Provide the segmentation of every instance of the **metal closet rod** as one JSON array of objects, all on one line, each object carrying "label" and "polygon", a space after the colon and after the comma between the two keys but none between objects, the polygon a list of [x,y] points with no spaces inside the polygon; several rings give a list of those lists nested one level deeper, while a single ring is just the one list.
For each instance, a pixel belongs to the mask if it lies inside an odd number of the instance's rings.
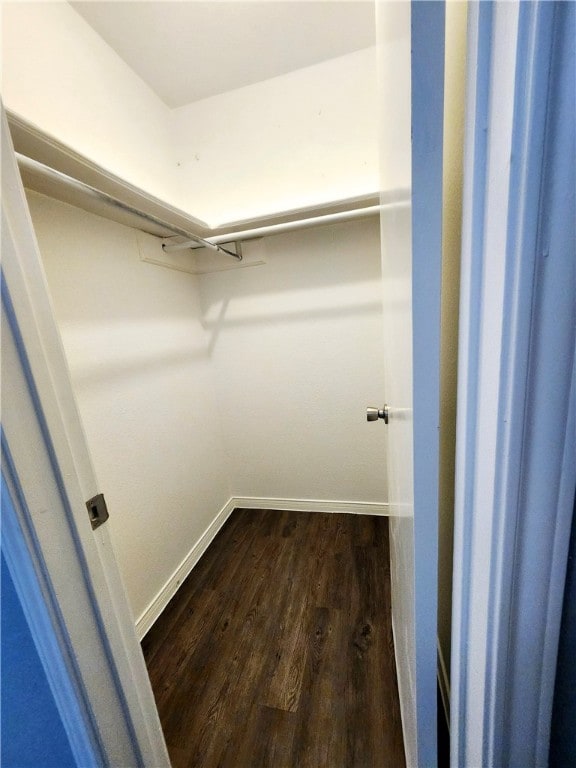
[{"label": "metal closet rod", "polygon": [[175,235],[187,238],[189,242],[229,256],[239,261],[243,259],[241,255],[228,250],[215,243],[211,242],[149,214],[143,212],[85,183],[19,153],[15,153],[20,168],[39,173],[44,176],[65,184],[70,187],[123,211],[137,216],[155,225],[170,231]]},{"label": "metal closet rod", "polygon": [[[368,206],[330,214],[321,215],[293,221],[270,225],[210,237],[208,241],[214,244],[223,242],[240,241],[293,230],[307,228],[340,221],[345,221],[376,214],[383,210],[400,209],[410,205],[410,190],[399,190],[402,199],[394,200],[378,205]],[[196,245],[193,241],[178,243],[163,243],[163,249],[167,252],[172,252],[192,248]]]}]

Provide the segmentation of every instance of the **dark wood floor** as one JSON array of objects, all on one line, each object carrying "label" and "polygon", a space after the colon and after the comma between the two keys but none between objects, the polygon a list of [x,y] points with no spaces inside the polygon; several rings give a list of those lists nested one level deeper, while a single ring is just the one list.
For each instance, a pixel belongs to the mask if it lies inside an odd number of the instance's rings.
[{"label": "dark wood floor", "polygon": [[142,643],[170,754],[175,768],[189,766],[243,768],[401,768],[405,765],[391,627],[388,526],[387,518],[350,515],[236,510]]}]

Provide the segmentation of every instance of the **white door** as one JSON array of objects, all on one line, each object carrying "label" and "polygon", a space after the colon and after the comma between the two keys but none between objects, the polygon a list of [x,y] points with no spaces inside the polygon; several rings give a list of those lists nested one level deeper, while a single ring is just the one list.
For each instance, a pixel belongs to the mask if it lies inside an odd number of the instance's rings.
[{"label": "white door", "polygon": [[76,761],[79,765],[170,766],[145,665],[105,524],[93,531],[85,502],[99,492],[76,407],[60,337],[54,319],[47,286],[5,118],[2,111],[2,478],[3,489],[2,549],[55,698]]},{"label": "white door", "polygon": [[436,726],[438,477],[439,457],[440,303],[442,227],[442,154],[444,51],[444,3],[382,3],[377,4],[380,88],[381,130],[380,134],[382,203],[395,189],[412,188],[412,207],[383,209],[381,218],[385,355],[386,365],[385,400],[388,410],[387,440],[393,625],[407,765],[429,767],[437,764]]}]

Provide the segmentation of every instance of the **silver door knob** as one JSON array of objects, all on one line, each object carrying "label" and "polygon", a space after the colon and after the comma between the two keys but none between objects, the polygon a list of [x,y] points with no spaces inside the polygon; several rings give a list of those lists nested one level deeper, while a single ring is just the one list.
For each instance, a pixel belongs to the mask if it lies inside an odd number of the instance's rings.
[{"label": "silver door knob", "polygon": [[374,407],[367,407],[367,421],[376,421],[379,419],[383,419],[386,425],[388,423],[389,417],[388,410],[388,406],[384,405],[383,409],[379,409]]}]

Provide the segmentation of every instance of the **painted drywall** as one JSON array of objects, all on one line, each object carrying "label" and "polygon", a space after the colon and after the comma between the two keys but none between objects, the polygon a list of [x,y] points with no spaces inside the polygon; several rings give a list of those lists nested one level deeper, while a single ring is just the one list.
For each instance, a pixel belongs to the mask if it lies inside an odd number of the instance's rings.
[{"label": "painted drywall", "polygon": [[375,48],[364,49],[172,110],[158,97],[68,3],[62,2],[2,3],[2,91],[4,106],[91,161],[148,193],[212,225],[368,194],[378,191],[378,136],[377,132]]},{"label": "painted drywall", "polygon": [[172,2],[168,8],[163,0],[140,2],[85,2],[70,3],[153,90],[169,107],[180,107],[195,101],[268,79],[374,45],[374,6],[370,0],[324,0],[320,2],[277,2],[245,0],[210,2]]},{"label": "painted drywall", "polygon": [[271,498],[386,502],[384,424],[366,422],[366,405],[381,405],[383,394],[383,347],[378,217],[268,237],[261,242],[268,264],[247,269],[203,275],[200,280],[205,326],[209,334],[220,415],[227,447],[232,495]]},{"label": "painted drywall", "polygon": [[172,202],[170,123],[170,111],[151,90],[89,26],[67,2],[10,2],[2,4],[2,94],[4,106],[79,153],[139,187],[168,201]]},{"label": "painted drywall", "polygon": [[200,322],[201,314],[196,276],[141,262],[138,241],[142,233],[31,192],[29,202],[82,419],[99,482],[108,502],[112,539],[135,618],[140,616],[185,558],[229,498],[225,455],[219,427],[208,349],[209,337]]},{"label": "painted drywall", "polygon": [[372,47],[213,97],[198,101],[174,111],[175,150],[178,167],[177,181],[183,206],[214,226],[224,223],[378,192],[378,146],[376,80],[376,51]]},{"label": "painted drywall", "polygon": [[457,366],[461,236],[465,85],[466,79],[466,48],[467,4],[458,2],[448,2],[446,7],[444,136],[444,166],[443,177],[444,191],[442,278],[440,446],[439,511],[438,634],[440,665],[440,682],[444,705],[449,716],[453,554],[454,495],[456,426]]}]

